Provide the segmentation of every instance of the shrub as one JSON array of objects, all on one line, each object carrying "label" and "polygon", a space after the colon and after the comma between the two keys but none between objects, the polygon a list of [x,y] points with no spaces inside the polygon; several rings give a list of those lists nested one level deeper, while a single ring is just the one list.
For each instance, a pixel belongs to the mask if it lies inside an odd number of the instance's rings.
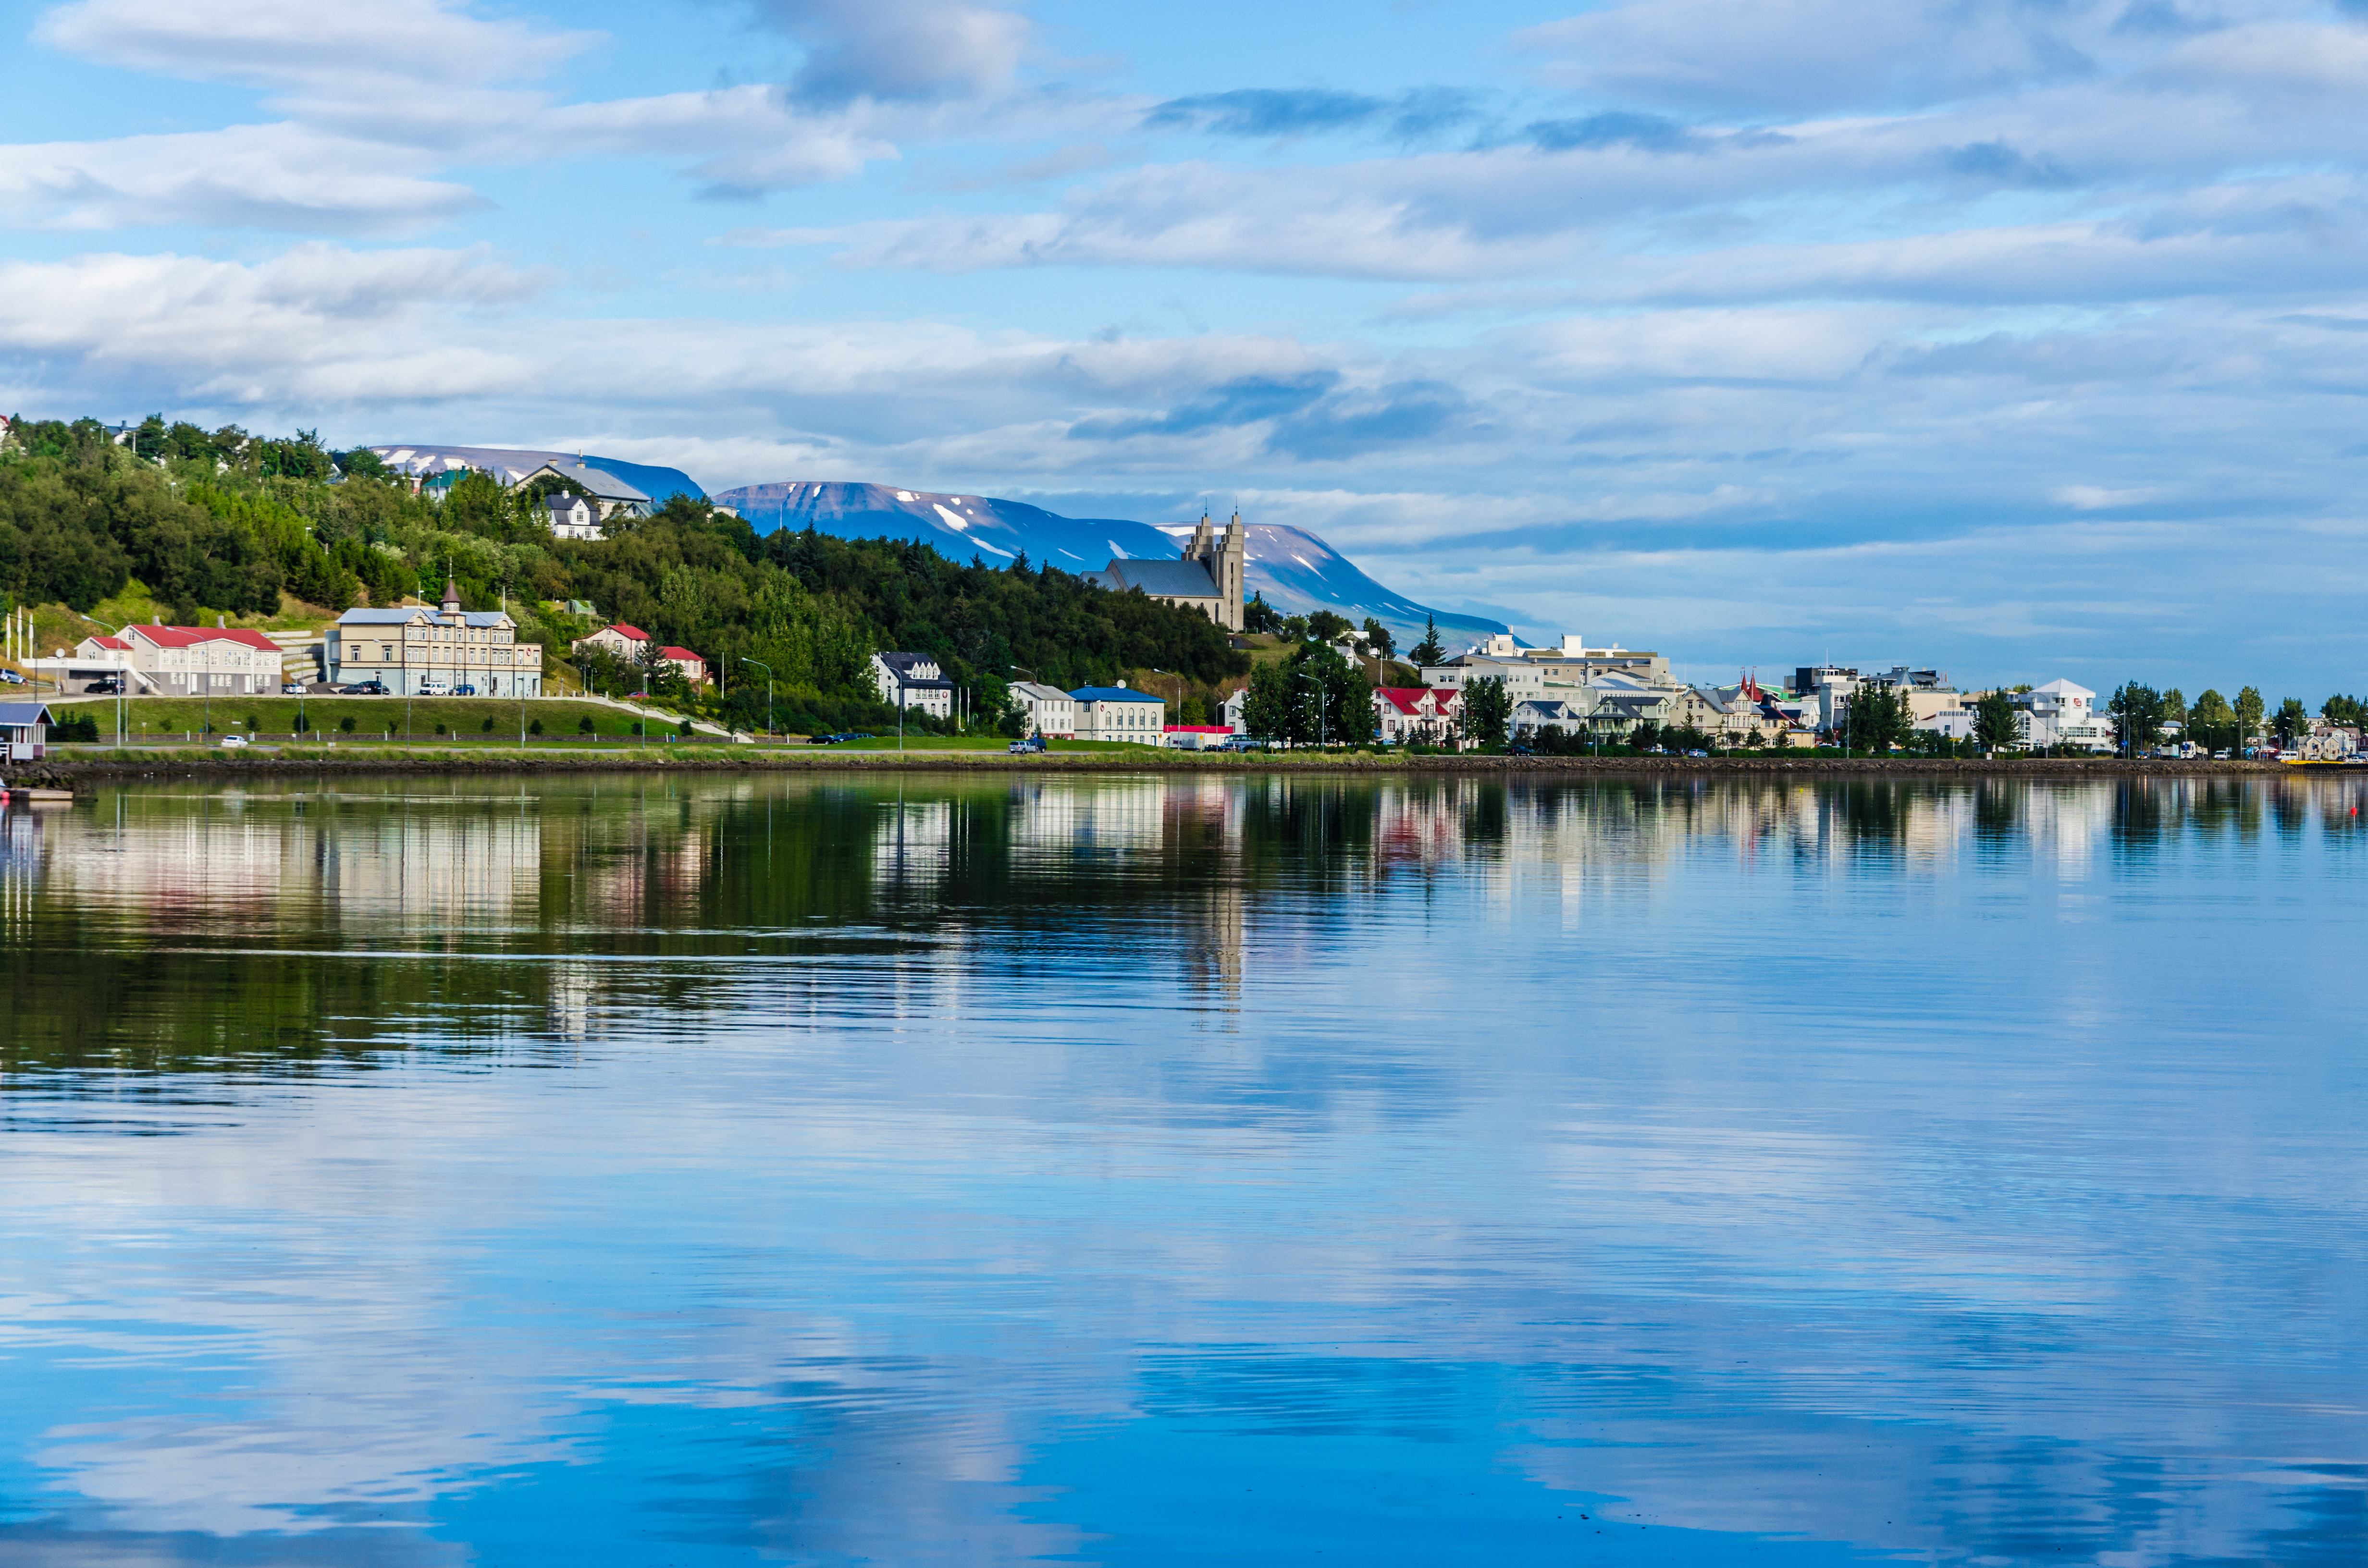
[{"label": "shrub", "polygon": [[539,736],[544,733],[544,727],[542,722],[539,717],[530,722],[529,728],[529,733]]},{"label": "shrub", "polygon": [[440,736],[446,733],[446,725],[444,722],[439,720],[434,724],[434,733]]},{"label": "shrub", "polygon": [[484,721],[482,727],[483,733],[491,733],[495,727],[495,722],[493,716],[489,715]]},{"label": "shrub", "polygon": [[579,733],[586,735],[593,735],[597,733],[597,726],[593,718],[588,715],[579,718],[578,728]]},{"label": "shrub", "polygon": [[347,733],[353,733],[356,728],[356,722],[354,716],[347,715],[340,720],[339,724],[340,731]]},{"label": "shrub", "polygon": [[679,722],[679,733],[682,738],[687,740],[691,738],[694,734],[693,722],[686,718]]}]

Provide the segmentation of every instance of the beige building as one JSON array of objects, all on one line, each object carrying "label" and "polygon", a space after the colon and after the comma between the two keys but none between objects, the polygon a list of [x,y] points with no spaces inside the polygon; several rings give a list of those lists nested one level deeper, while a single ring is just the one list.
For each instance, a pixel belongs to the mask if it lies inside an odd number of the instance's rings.
[{"label": "beige building", "polygon": [[516,622],[505,612],[470,612],[461,609],[457,587],[449,582],[440,610],[421,604],[383,609],[351,609],[329,629],[324,653],[328,679],[338,685],[380,682],[393,695],[540,696],[542,677],[542,648],[516,640]]}]

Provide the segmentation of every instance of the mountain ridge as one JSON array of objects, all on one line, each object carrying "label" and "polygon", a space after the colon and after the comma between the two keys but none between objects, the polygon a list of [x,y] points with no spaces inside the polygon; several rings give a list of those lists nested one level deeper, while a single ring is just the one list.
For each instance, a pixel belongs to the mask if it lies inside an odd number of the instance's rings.
[{"label": "mountain ridge", "polygon": [[[1130,519],[1068,517],[1029,504],[964,494],[931,493],[860,482],[781,481],[715,492],[711,499],[737,512],[760,533],[806,528],[841,538],[900,537],[929,544],[949,556],[1008,562],[1022,555],[1074,572],[1099,570],[1112,559],[1176,559],[1194,523],[1150,524]],[[1420,639],[1426,619],[1434,619],[1443,639],[1477,641],[1509,629],[1497,620],[1427,607],[1380,584],[1318,536],[1289,525],[1245,524],[1246,588],[1287,615],[1328,608],[1358,623],[1370,617],[1391,630],[1402,648]]]}]

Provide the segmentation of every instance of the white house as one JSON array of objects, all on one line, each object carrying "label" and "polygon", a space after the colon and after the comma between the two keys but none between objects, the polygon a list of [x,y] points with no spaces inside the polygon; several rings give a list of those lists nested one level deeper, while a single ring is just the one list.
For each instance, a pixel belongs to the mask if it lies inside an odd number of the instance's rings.
[{"label": "white house", "polygon": [[566,480],[588,494],[600,520],[620,517],[637,517],[649,516],[653,510],[652,498],[645,493],[604,470],[589,466],[579,457],[574,464],[546,462],[525,476],[523,483],[530,483],[546,475]]},{"label": "white house", "polygon": [[1082,739],[1133,742],[1159,746],[1165,725],[1166,703],[1158,695],[1121,686],[1107,687],[1088,687],[1076,688],[1069,694],[1076,704],[1076,736]]},{"label": "white house", "polygon": [[898,708],[918,710],[944,720],[951,717],[953,703],[953,685],[943,677],[941,667],[926,654],[899,652],[882,652],[872,654],[869,665],[882,701]]},{"label": "white house", "polygon": [[555,538],[598,541],[606,538],[599,525],[600,513],[596,505],[579,494],[563,491],[553,493],[545,498],[544,506],[551,531]]},{"label": "white house", "polygon": [[2016,697],[2018,740],[2031,748],[2069,744],[2101,753],[2115,750],[2117,743],[2110,720],[2096,705],[2096,692],[2060,678]]},{"label": "white house", "polygon": [[1076,704],[1066,691],[1033,681],[1012,682],[1009,692],[1027,715],[1029,733],[1049,739],[1074,737],[1076,728]]},{"label": "white house", "polygon": [[234,629],[131,624],[118,636],[86,636],[55,675],[63,682],[117,679],[127,694],[184,696],[277,693],[282,680],[283,649],[260,631]]}]

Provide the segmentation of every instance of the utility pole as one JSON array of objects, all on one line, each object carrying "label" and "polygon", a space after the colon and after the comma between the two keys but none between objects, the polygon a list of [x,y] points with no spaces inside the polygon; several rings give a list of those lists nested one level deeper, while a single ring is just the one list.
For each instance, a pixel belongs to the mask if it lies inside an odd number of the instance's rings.
[{"label": "utility pole", "polygon": [[768,664],[742,656],[740,662],[754,665],[766,670],[768,697],[767,716],[767,733],[768,736],[773,733],[774,726],[773,712],[773,673]]}]

